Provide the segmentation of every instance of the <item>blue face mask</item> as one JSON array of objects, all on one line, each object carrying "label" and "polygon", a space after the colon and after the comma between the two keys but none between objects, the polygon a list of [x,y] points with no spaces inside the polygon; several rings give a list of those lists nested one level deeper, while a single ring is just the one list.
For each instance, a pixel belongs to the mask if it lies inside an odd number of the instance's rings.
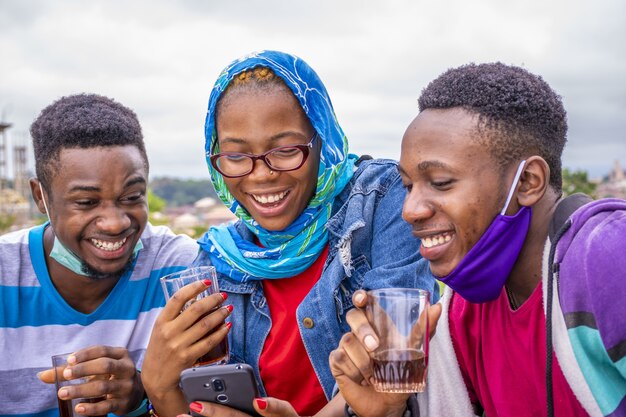
[{"label": "blue face mask", "polygon": [[[79,275],[86,276],[90,276],[85,267],[86,263],[64,245],[55,234],[53,247],[50,253],[50,257],[66,268]],[[137,254],[143,247],[141,240],[138,240],[133,251],[133,260],[137,255]],[[50,218],[41,183],[39,183],[40,190],[42,197],[42,201],[48,218]],[[55,229],[52,227],[53,233]]]}]

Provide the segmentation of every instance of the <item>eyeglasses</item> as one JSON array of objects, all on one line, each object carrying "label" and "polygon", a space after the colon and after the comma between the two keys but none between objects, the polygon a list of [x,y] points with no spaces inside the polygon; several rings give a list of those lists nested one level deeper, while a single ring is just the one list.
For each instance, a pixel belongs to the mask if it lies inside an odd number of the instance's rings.
[{"label": "eyeglasses", "polygon": [[242,177],[250,174],[254,169],[256,160],[262,160],[271,170],[279,172],[291,171],[299,169],[306,161],[313,146],[313,142],[318,136],[317,131],[307,144],[284,146],[272,149],[262,154],[257,155],[244,153],[230,152],[222,152],[210,156],[210,161],[213,167],[225,177],[232,178]]}]

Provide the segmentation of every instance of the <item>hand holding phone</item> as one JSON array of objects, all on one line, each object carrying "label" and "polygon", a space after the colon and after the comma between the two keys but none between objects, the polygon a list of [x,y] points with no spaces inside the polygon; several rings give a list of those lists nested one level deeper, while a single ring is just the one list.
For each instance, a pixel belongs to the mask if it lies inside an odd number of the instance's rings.
[{"label": "hand holding phone", "polygon": [[[186,369],[181,373],[180,386],[188,403],[195,401],[205,401],[219,404],[236,409],[256,417],[262,417],[256,411],[253,406],[254,399],[260,396],[252,368],[246,364],[228,364],[226,365],[213,365]],[[192,413],[195,417],[199,414]]]}]

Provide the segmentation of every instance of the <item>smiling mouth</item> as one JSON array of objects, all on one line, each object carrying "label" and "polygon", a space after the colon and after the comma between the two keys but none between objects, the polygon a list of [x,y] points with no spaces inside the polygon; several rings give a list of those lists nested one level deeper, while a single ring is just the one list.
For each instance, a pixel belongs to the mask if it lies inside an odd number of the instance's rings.
[{"label": "smiling mouth", "polygon": [[94,238],[90,239],[93,245],[102,250],[109,252],[113,252],[118,250],[124,245],[128,238],[127,237],[115,242],[105,241],[99,240]]},{"label": "smiling mouth", "polygon": [[274,205],[280,203],[289,193],[289,191],[283,191],[283,192],[271,194],[250,194],[255,201],[260,204],[265,205]]},{"label": "smiling mouth", "polygon": [[422,245],[426,248],[430,248],[442,245],[448,242],[453,238],[450,232],[445,232],[440,234],[425,237],[421,239]]}]

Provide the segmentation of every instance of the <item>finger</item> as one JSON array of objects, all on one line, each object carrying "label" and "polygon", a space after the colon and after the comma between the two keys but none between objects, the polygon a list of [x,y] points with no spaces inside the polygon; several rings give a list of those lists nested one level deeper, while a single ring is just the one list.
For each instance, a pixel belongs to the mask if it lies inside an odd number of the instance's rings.
[{"label": "finger", "polygon": [[42,382],[46,383],[51,384],[55,383],[55,370],[58,371],[58,375],[62,380],[62,372],[64,368],[65,367],[59,367],[55,368],[57,369],[53,368],[38,372],[37,376]]},{"label": "finger", "polygon": [[129,357],[127,348],[121,347],[114,347],[103,345],[94,345],[75,352],[67,358],[68,365],[73,365],[91,360],[105,357],[115,359],[123,359]]},{"label": "finger", "polygon": [[190,410],[203,416],[210,417],[250,417],[249,415],[241,411],[220,404],[198,401],[196,401],[189,404]]},{"label": "finger", "polygon": [[174,320],[181,312],[188,301],[195,299],[197,295],[208,288],[211,284],[211,280],[202,280],[186,285],[176,292],[168,301],[160,314],[159,319],[167,321]]},{"label": "finger", "polygon": [[59,398],[66,400],[84,398],[96,398],[101,397],[103,401],[106,395],[110,393],[112,389],[116,388],[118,381],[111,380],[103,378],[99,378],[97,379],[93,378],[85,383],[67,385],[60,388],[57,394]]},{"label": "finger", "polygon": [[74,379],[82,377],[97,375],[109,377],[109,376],[113,376],[118,379],[130,378],[134,376],[136,372],[135,363],[128,357],[121,359],[113,359],[109,357],[100,357],[86,362],[82,362],[75,365],[69,366],[63,371],[63,377],[66,379]]},{"label": "finger", "polygon": [[293,406],[289,402],[270,397],[266,397],[264,398],[256,398],[253,402],[253,406],[258,413],[265,417],[299,417]]},{"label": "finger", "polygon": [[[214,332],[206,336],[189,347],[189,356],[192,357],[194,361],[215,349],[226,338],[231,327],[231,323],[225,323]],[[225,350],[222,355],[226,355]],[[216,355],[215,360],[219,359]],[[222,351],[225,349],[219,349]]]},{"label": "finger", "polygon": [[359,385],[362,383],[364,378],[360,371],[353,363],[343,348],[339,348],[330,352],[329,359],[332,376],[338,381],[342,378],[346,378],[353,383]]},{"label": "finger", "polygon": [[212,312],[218,310],[227,297],[226,293],[217,293],[196,301],[186,308],[174,321],[177,327],[184,329],[187,329],[191,327],[203,317],[208,315]]},{"label": "finger", "polygon": [[428,315],[429,327],[430,337],[432,338],[435,334],[437,324],[442,312],[442,307],[440,303],[432,305],[429,309]]},{"label": "finger", "polygon": [[379,345],[379,341],[377,336],[368,321],[363,311],[358,309],[351,309],[346,315],[346,320],[352,331],[366,347],[368,351],[374,351]]},{"label": "finger", "polygon": [[186,345],[190,345],[205,337],[206,335],[214,332],[220,329],[221,326],[225,323],[225,319],[230,315],[233,309],[233,305],[227,305],[229,306],[221,307],[211,313],[200,318],[198,320],[193,326],[184,332],[182,336],[182,343]]},{"label": "finger", "polygon": [[359,384],[363,380],[370,381],[373,375],[372,365],[370,355],[363,345],[353,333],[347,333],[341,338],[340,345],[346,358],[338,358],[343,360],[345,368],[343,369],[345,374]]},{"label": "finger", "polygon": [[120,410],[120,404],[118,400],[113,400],[104,398],[100,401],[96,398],[91,398],[88,400],[84,400],[87,402],[82,402],[76,405],[75,410],[77,413],[88,416],[105,416],[109,413],[114,413]]},{"label": "finger", "polygon": [[356,290],[352,297],[353,303],[356,307],[361,308],[365,308],[365,307],[367,303],[367,295],[366,291],[362,290]]}]

